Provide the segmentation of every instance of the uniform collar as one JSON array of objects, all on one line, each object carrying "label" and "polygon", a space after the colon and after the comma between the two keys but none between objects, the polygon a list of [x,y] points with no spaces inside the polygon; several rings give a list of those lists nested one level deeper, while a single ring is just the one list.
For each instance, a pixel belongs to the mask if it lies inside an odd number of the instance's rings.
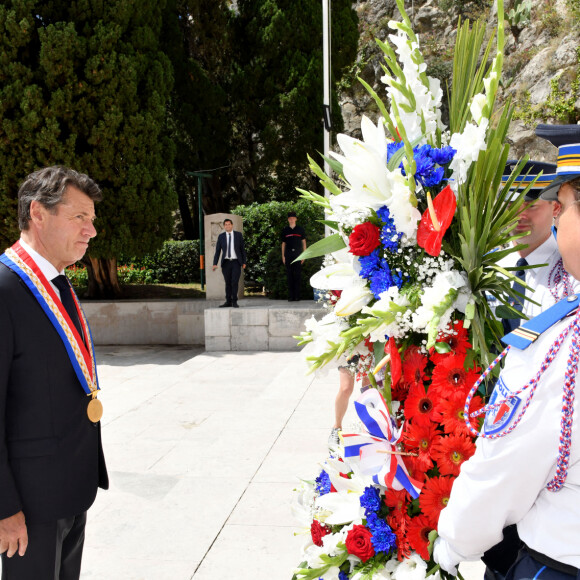
[{"label": "uniform collar", "polygon": [[529,265],[534,265],[543,264],[549,262],[552,255],[558,251],[557,243],[553,235],[550,234],[547,240],[529,254],[525,259]]}]

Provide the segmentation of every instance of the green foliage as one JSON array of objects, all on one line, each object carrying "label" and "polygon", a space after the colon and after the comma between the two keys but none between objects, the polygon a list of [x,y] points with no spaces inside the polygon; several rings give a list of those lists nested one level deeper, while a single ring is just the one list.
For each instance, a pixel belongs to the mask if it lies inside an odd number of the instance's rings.
[{"label": "green foliage", "polygon": [[536,7],[537,12],[536,13],[541,24],[541,28],[545,30],[550,37],[556,37],[560,34],[563,24],[562,19],[555,7],[555,3],[551,0],[544,0],[540,5]]},{"label": "green foliage", "polygon": [[41,166],[63,164],[87,173],[99,183],[105,199],[98,207],[97,237],[91,244],[91,256],[109,258],[124,252],[137,255],[155,251],[170,234],[175,200],[168,179],[175,148],[164,131],[167,101],[173,84],[171,63],[160,49],[159,40],[166,0],[104,0],[100,2],[85,0],[7,0],[0,5],[0,178],[0,243],[12,243],[17,236],[15,201],[18,185],[27,174]]},{"label": "green foliage", "polygon": [[566,4],[571,17],[572,23],[578,26],[580,23],[580,0],[566,0]]},{"label": "green foliage", "polygon": [[[118,266],[117,272],[119,283],[124,285],[131,284],[152,284],[158,282],[153,271],[144,267],[137,268],[132,264],[127,266]],[[86,288],[88,284],[88,274],[86,268],[82,266],[73,265],[67,269],[67,275],[72,284],[75,288]]]},{"label": "green foliage", "polygon": [[532,105],[530,93],[526,92],[519,98],[519,102],[514,114],[514,119],[519,119],[530,125],[539,120],[553,119],[559,123],[566,124],[576,124],[580,119],[580,115],[576,107],[576,102],[580,96],[580,48],[577,48],[577,64],[576,71],[573,73],[574,77],[570,83],[569,89],[561,88],[562,80],[562,76],[557,76],[550,81],[551,90],[549,95],[545,102],[537,105]]},{"label": "green foliage", "polygon": [[[325,218],[322,209],[307,201],[289,202],[278,202],[274,201],[264,204],[254,204],[236,207],[232,212],[244,218],[244,237],[248,263],[246,271],[246,277],[265,287],[269,296],[273,298],[287,298],[286,268],[282,262],[281,245],[281,234],[284,227],[288,225],[287,214],[291,210],[297,213],[297,223],[306,230],[307,244],[312,244],[324,237],[324,226],[319,222]],[[322,259],[305,260],[302,269],[302,282],[301,293],[304,298],[312,297],[313,291],[309,284],[310,276],[320,269]]]},{"label": "green foliage", "polygon": [[519,30],[523,29],[530,21],[532,5],[531,0],[515,0],[514,5],[507,14],[507,20],[511,28]]},{"label": "green foliage", "polygon": [[199,265],[199,241],[189,241],[166,241],[160,250],[150,255],[146,255],[140,258],[134,257],[121,257],[120,263],[140,269],[145,269],[152,272],[152,275],[156,282],[163,283],[189,283],[201,281]]},{"label": "green foliage", "polygon": [[[296,198],[295,187],[311,186],[312,180],[306,161],[306,153],[312,155],[323,149],[323,133],[321,97],[323,93],[322,76],[323,71],[321,33],[322,27],[322,12],[319,0],[239,0],[237,4],[238,11],[232,15],[232,42],[236,46],[231,87],[232,94],[241,97],[232,101],[233,150],[236,157],[237,188],[249,201],[286,200]],[[343,73],[355,60],[358,40],[357,19],[351,0],[334,0],[332,4],[332,74],[334,83],[339,82]],[[342,121],[335,92],[333,92],[333,121],[336,131],[342,130]]]}]

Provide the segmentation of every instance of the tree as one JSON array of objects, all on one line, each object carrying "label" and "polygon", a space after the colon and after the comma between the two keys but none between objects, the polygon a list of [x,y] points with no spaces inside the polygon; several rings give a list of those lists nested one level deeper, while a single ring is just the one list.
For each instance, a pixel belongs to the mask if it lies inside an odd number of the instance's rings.
[{"label": "tree", "polygon": [[[295,186],[317,188],[306,162],[306,153],[313,155],[323,149],[322,104],[322,8],[319,0],[238,0],[238,10],[232,16],[233,43],[236,49],[231,91],[237,97],[232,104],[232,116],[234,132],[234,150],[243,153],[236,160],[237,171],[235,187],[243,201],[296,198]],[[334,0],[332,4],[332,70],[334,85],[339,81],[346,67],[355,61],[358,40],[357,19],[350,0]],[[342,120],[334,93],[333,122],[337,130],[342,129]]]},{"label": "tree", "polygon": [[55,0],[48,2],[33,0],[6,0],[0,7],[0,205],[1,242],[12,243],[17,236],[15,201],[18,184],[28,173],[41,166],[63,164],[87,173],[99,183],[105,199],[97,208],[97,238],[93,240],[87,262],[90,278],[89,293],[114,294],[120,291],[116,277],[116,256],[121,253],[138,256],[155,250],[170,236],[175,198],[168,177],[175,153],[166,129],[166,106],[173,84],[172,65],[159,46],[166,0],[141,0],[138,4],[131,0]]},{"label": "tree", "polygon": [[210,190],[208,195],[203,195],[204,209],[208,213],[219,211],[226,205],[222,184],[230,159],[231,135],[231,122],[228,114],[229,98],[227,83],[230,69],[231,52],[227,27],[229,14],[226,0],[168,0],[165,30],[165,50],[172,62],[175,76],[175,83],[169,105],[169,125],[176,148],[175,168],[172,175],[179,200],[179,207],[186,239],[193,239],[199,235],[196,220],[198,207],[191,193],[197,185],[197,178],[190,176],[189,172],[222,169],[214,172],[214,177],[205,183]]}]

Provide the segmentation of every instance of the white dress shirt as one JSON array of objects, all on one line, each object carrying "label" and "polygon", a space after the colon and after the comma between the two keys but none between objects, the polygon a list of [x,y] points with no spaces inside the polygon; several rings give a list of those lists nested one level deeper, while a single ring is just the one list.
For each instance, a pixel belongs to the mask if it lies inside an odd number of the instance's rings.
[{"label": "white dress shirt", "polygon": [[52,283],[52,280],[59,275],[64,274],[64,270],[59,272],[50,262],[36,251],[21,238],[19,241],[21,245],[31,257],[46,278],[50,283],[52,287],[55,291],[57,296],[61,298],[59,289]]},{"label": "white dress shirt", "polygon": [[[529,265],[547,264],[547,266],[525,269],[525,281],[531,289],[526,289],[526,297],[538,303],[534,304],[528,300],[524,301],[523,312],[531,319],[553,305],[563,297],[563,287],[554,288],[558,299],[554,298],[550,284],[550,274],[561,258],[554,235],[550,235],[548,239],[525,258]],[[520,256],[518,252],[514,252],[498,262],[501,267],[515,267]],[[568,277],[574,293],[580,293],[580,282],[571,276]]]},{"label": "white dress shirt", "polygon": [[[234,230],[230,231],[232,232],[225,232],[226,236],[226,259],[237,259],[237,255],[235,251],[234,242]],[[227,253],[228,241],[228,236],[232,236],[231,237],[230,256],[228,257]]]}]

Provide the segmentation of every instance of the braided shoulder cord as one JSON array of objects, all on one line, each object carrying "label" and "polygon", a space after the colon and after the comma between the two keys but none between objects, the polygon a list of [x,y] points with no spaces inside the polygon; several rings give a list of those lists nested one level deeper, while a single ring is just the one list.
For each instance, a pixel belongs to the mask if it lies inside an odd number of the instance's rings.
[{"label": "braided shoulder cord", "polygon": [[535,393],[539,380],[557,355],[567,335],[573,329],[572,339],[565,377],[562,411],[560,443],[555,477],[546,486],[551,491],[557,491],[562,488],[566,478],[569,463],[573,417],[573,405],[575,398],[575,379],[578,368],[580,356],[580,310],[573,322],[562,331],[550,348],[543,361],[537,374],[525,385],[519,390],[511,394],[510,398],[517,395],[530,388],[529,396],[524,406],[510,427],[501,433],[491,434],[486,434],[482,431],[478,433],[471,425],[469,419],[486,413],[499,407],[503,401],[493,404],[489,404],[474,412],[469,413],[469,408],[473,397],[483,380],[489,375],[491,371],[506,355],[510,348],[509,346],[495,359],[474,384],[467,397],[464,408],[464,418],[467,428],[476,436],[491,439],[497,439],[508,434],[518,425],[528,408]]}]

